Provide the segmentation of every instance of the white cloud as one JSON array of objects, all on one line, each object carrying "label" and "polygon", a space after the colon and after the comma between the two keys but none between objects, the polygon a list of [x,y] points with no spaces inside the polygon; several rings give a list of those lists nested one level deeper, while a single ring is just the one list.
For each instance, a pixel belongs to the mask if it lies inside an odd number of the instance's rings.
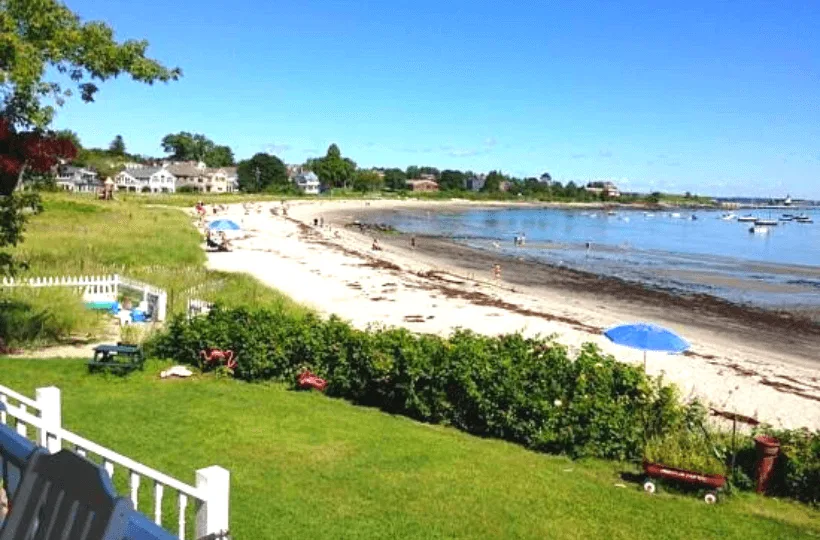
[{"label": "white cloud", "polygon": [[291,145],[284,143],[272,143],[265,145],[264,150],[268,153],[277,155],[284,153],[292,149]]}]

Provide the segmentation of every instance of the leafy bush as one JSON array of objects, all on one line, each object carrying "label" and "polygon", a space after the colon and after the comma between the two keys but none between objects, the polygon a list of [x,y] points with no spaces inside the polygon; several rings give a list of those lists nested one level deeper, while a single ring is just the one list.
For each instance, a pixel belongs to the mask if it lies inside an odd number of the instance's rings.
[{"label": "leafy bush", "polygon": [[328,394],[432,423],[447,423],[476,435],[506,439],[540,451],[622,459],[640,458],[646,436],[663,435],[671,419],[678,423],[686,411],[674,397],[674,390],[646,376],[642,370],[616,361],[588,344],[573,362],[565,348],[547,340],[526,338],[516,334],[492,338],[461,330],[446,339],[393,328],[358,331],[336,317],[324,320],[312,314],[297,317],[283,311],[237,309],[229,310],[216,307],[206,317],[172,320],[166,332],[153,338],[148,347],[153,355],[203,367],[198,352],[208,346],[235,350],[238,362],[234,376],[246,380],[277,380],[292,383],[303,369],[310,369],[328,380]]},{"label": "leafy bush", "polygon": [[100,333],[104,323],[104,316],[85,308],[79,294],[67,289],[57,288],[24,288],[20,287],[0,292],[0,339],[11,345],[31,344],[36,345],[61,341],[72,335],[80,334],[90,338]]},{"label": "leafy bush", "polygon": [[[293,384],[301,371],[307,368],[329,381],[326,393],[430,423],[446,423],[476,435],[506,439],[539,451],[624,460],[646,459],[707,474],[725,474],[731,451],[731,435],[705,427],[706,411],[700,403],[683,404],[676,388],[646,374],[643,370],[620,362],[587,344],[573,360],[566,348],[547,339],[526,338],[518,334],[490,337],[459,329],[446,339],[397,328],[358,330],[334,316],[325,321],[312,313],[286,309],[271,310],[227,309],[216,306],[207,316],[191,319],[175,318],[164,332],[152,336],[147,345],[150,354],[209,369],[200,362],[199,351],[208,346],[236,351],[238,364],[234,376],[248,381],[275,380]],[[773,492],[813,503],[820,501],[820,432],[765,430],[783,441],[783,456],[775,473]],[[734,487],[753,488],[755,453],[750,437],[739,437],[737,472],[732,478]]]},{"label": "leafy bush", "polygon": [[667,435],[650,439],[647,443],[644,450],[644,456],[647,461],[703,474],[725,475],[727,471],[726,462],[727,454],[713,441],[713,437],[706,428],[703,422],[706,411],[697,401],[689,406],[682,423],[671,428]]}]

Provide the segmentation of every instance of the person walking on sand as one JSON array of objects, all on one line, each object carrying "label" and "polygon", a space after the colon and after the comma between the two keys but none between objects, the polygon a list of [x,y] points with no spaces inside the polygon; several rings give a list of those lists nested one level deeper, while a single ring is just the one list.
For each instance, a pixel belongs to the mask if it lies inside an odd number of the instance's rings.
[{"label": "person walking on sand", "polygon": [[495,264],[493,267],[493,271],[494,277],[496,281],[500,281],[501,279],[501,268],[500,264]]},{"label": "person walking on sand", "polygon": [[416,248],[416,240],[415,236],[411,236],[410,242],[412,250]]}]

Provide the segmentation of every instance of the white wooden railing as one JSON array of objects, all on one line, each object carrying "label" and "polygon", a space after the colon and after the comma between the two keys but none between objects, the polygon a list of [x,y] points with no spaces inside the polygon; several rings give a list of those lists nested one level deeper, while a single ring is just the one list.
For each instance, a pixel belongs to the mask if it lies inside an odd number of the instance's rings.
[{"label": "white wooden railing", "polygon": [[195,519],[193,526],[194,538],[198,538],[211,534],[221,534],[229,530],[229,503],[230,473],[222,467],[213,466],[196,471],[196,484],[192,486],[167,475],[63,428],[61,418],[61,392],[57,387],[37,388],[34,400],[0,384],[0,400],[7,411],[0,410],[0,423],[14,427],[19,434],[33,440],[52,453],[66,447],[101,464],[113,480],[118,467],[128,475],[128,490],[135,509],[139,510],[140,490],[143,478],[153,486],[153,507],[150,512],[142,511],[152,517],[156,524],[163,526],[163,501],[167,490],[175,491],[177,514],[176,530],[180,540],[188,538],[189,526],[186,513],[190,501],[194,505]]},{"label": "white wooden railing", "polygon": [[154,306],[154,319],[158,321],[165,321],[167,310],[167,293],[163,290],[144,283],[115,274],[108,276],[89,276],[75,277],[71,276],[53,277],[35,277],[18,280],[12,278],[4,277],[0,283],[0,288],[23,287],[67,287],[77,289],[83,296],[84,301],[90,302],[99,301],[117,301],[120,287],[136,290],[142,292],[144,302],[151,300]]}]

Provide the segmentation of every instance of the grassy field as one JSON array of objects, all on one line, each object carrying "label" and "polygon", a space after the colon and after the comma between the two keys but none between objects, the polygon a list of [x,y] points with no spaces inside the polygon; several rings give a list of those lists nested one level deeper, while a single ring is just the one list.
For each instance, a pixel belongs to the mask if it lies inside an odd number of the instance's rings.
[{"label": "grassy field", "polygon": [[[299,311],[303,309],[276,291],[264,286],[248,275],[228,274],[206,271],[205,254],[201,247],[203,242],[188,216],[179,209],[147,204],[147,196],[121,201],[105,202],[86,197],[49,194],[44,197],[45,212],[33,218],[27,228],[24,242],[13,252],[19,259],[29,262],[30,268],[20,276],[72,276],[107,275],[117,273],[163,288],[169,293],[169,308],[173,313],[183,310],[189,297],[221,302],[226,305],[268,305]],[[87,317],[77,311],[72,319],[63,308],[61,316],[65,324],[66,333],[85,333]],[[170,202],[170,198],[150,199],[154,204]],[[32,312],[42,306],[32,301]],[[78,300],[76,310],[83,309]]]},{"label": "grassy field", "polygon": [[449,428],[425,425],[316,394],[295,392],[276,385],[250,384],[208,377],[163,382],[155,376],[164,366],[150,361],[145,371],[123,379],[88,375],[81,360],[0,360],[0,382],[31,395],[36,387],[54,384],[62,389],[65,427],[190,483],[197,468],[219,463],[232,473],[231,522],[234,539],[309,538],[779,538],[820,537],[820,513],[798,504],[746,495],[733,496],[717,506],[707,506],[696,497],[664,493],[648,497],[636,484],[623,481],[619,474],[636,470],[630,465],[598,461],[573,462],[564,458],[532,453],[510,444],[473,437]]}]

